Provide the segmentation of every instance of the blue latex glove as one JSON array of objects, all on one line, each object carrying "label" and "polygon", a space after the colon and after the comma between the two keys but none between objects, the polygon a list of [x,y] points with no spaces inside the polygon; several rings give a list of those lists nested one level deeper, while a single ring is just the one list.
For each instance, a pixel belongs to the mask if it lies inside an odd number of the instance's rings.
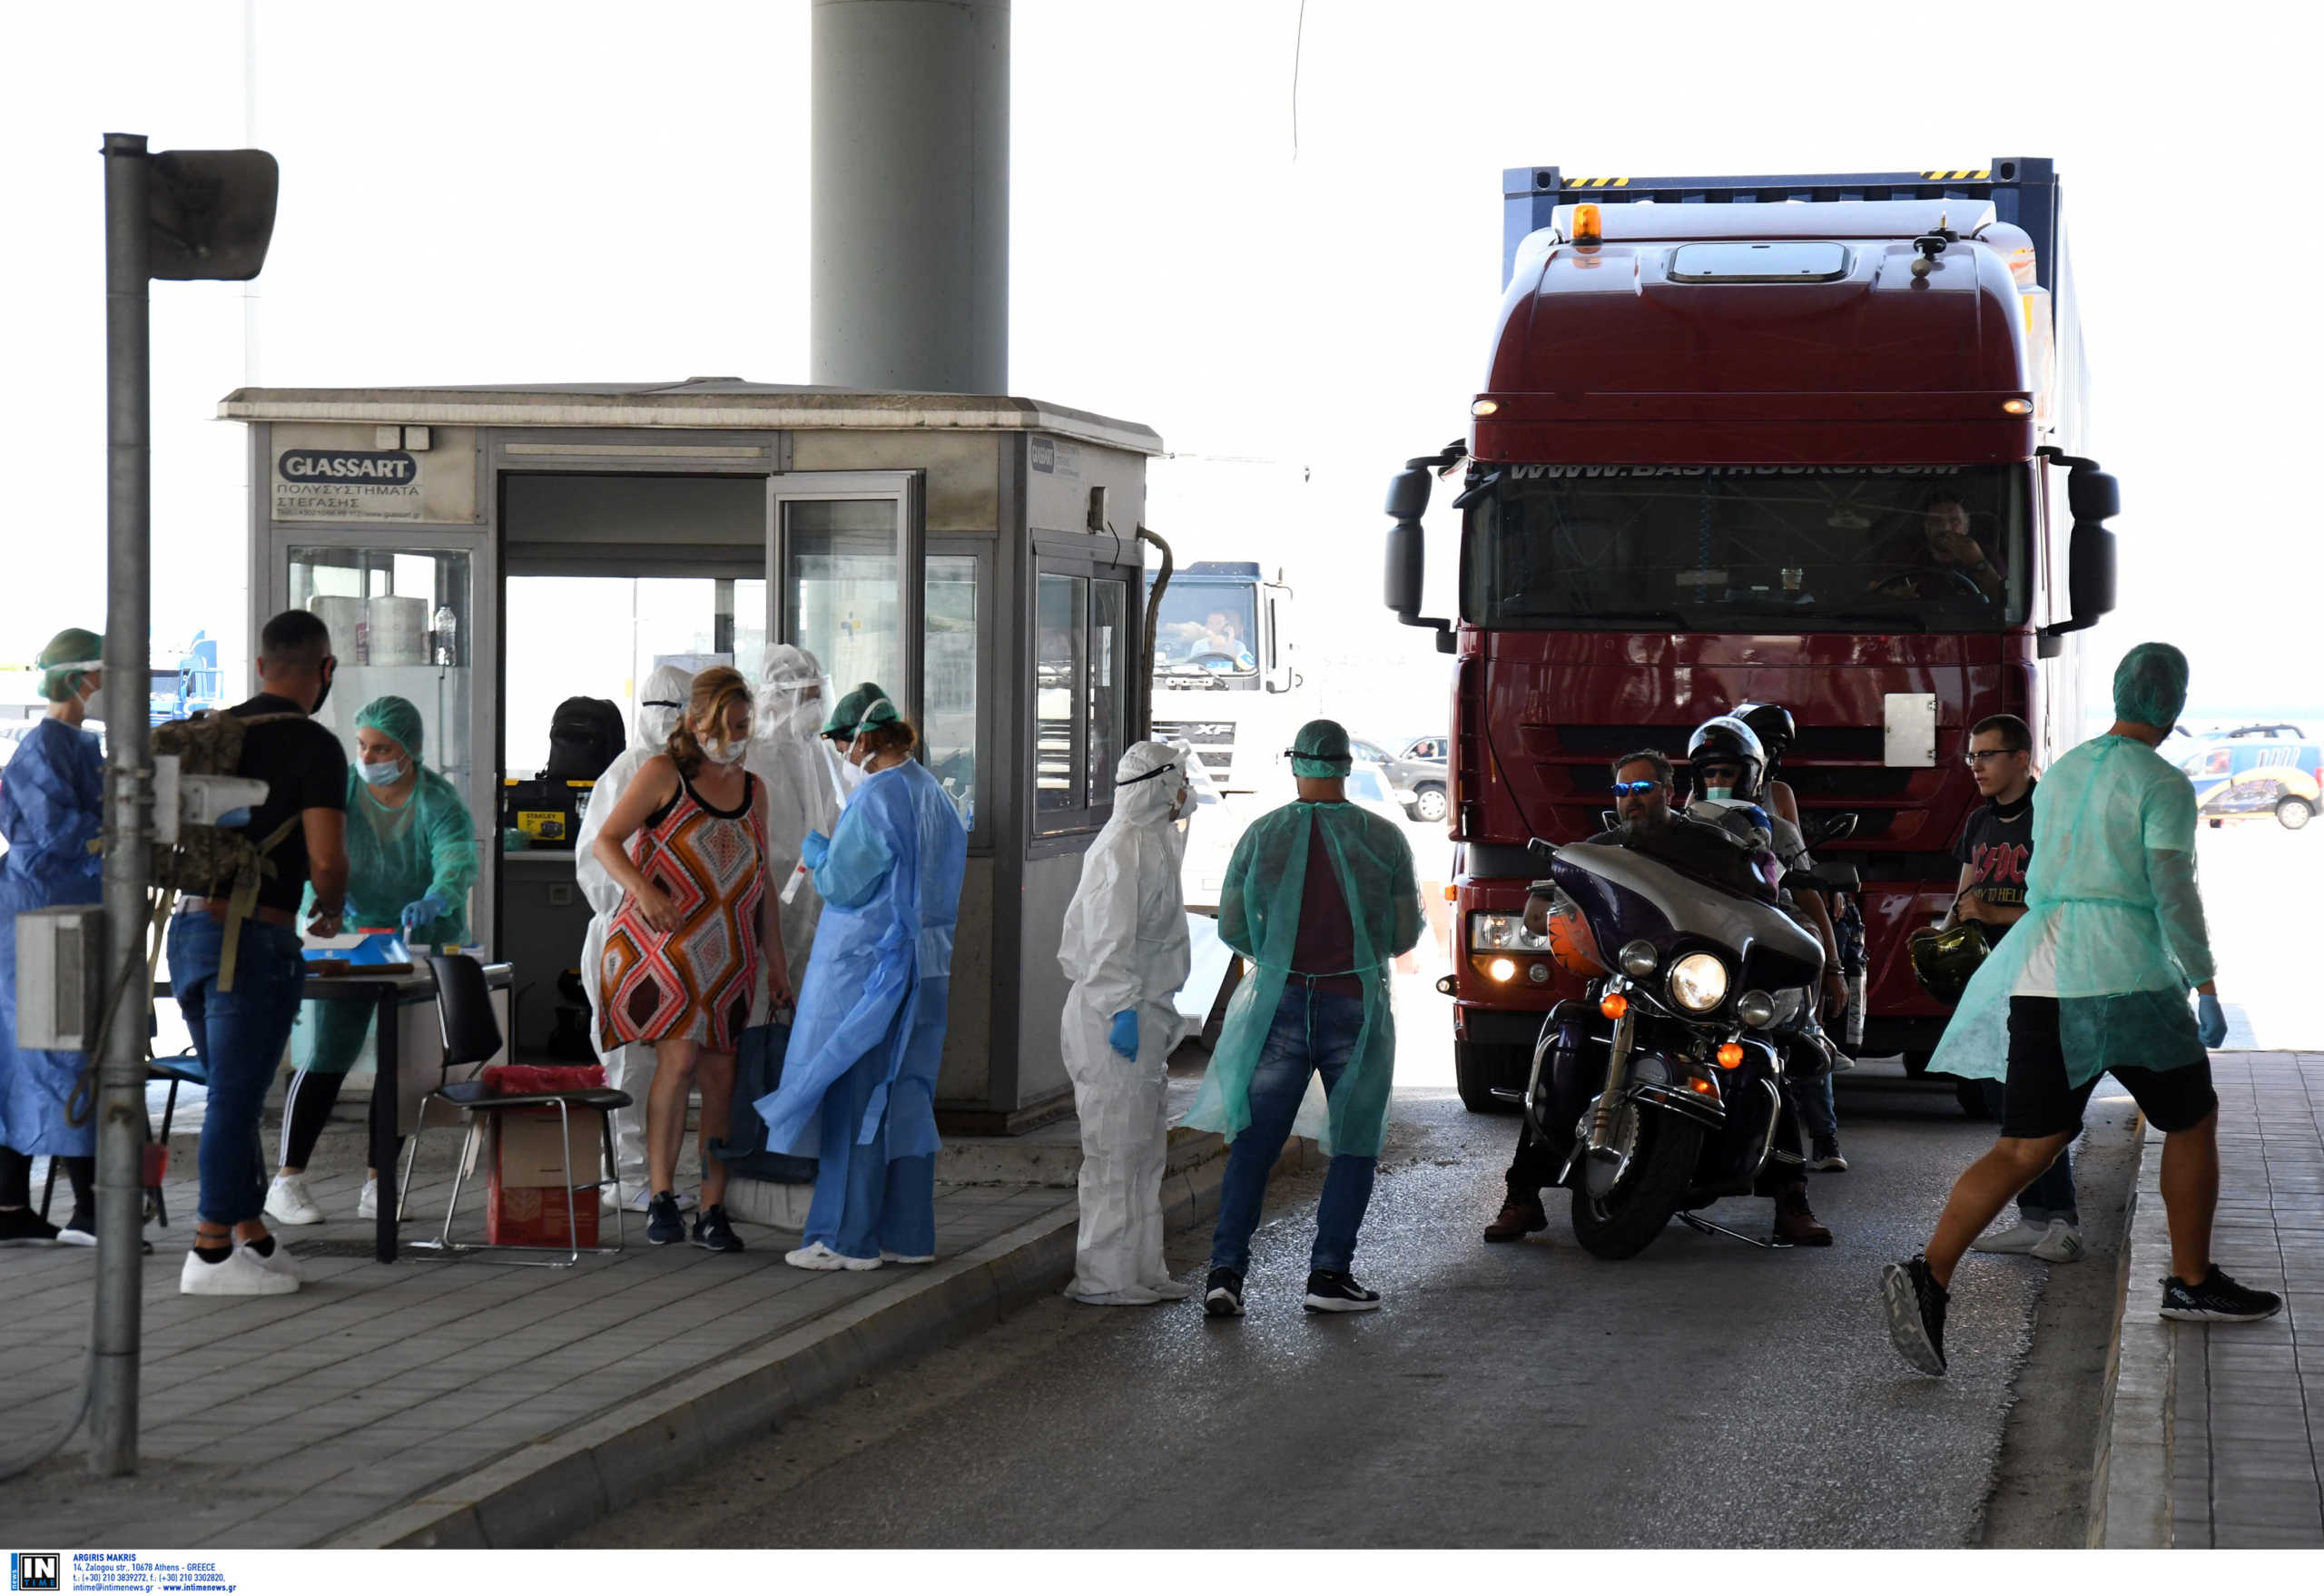
[{"label": "blue latex glove", "polygon": [[1117,1012],[1113,1018],[1108,1040],[1114,1050],[1122,1057],[1134,1061],[1137,1056],[1138,1039],[1137,1017],[1134,1009]]},{"label": "blue latex glove", "polygon": [[2228,1026],[2219,997],[2210,994],[2198,994],[2198,1028],[2200,1039],[2206,1049],[2217,1049],[2222,1046],[2228,1036]]},{"label": "blue latex glove", "polygon": [[400,926],[407,941],[411,939],[419,927],[432,923],[448,913],[450,906],[441,896],[432,892],[403,908],[400,916]]},{"label": "blue latex glove", "polygon": [[817,831],[810,831],[802,841],[801,855],[803,863],[811,871],[820,868],[827,859],[831,845],[830,838]]}]

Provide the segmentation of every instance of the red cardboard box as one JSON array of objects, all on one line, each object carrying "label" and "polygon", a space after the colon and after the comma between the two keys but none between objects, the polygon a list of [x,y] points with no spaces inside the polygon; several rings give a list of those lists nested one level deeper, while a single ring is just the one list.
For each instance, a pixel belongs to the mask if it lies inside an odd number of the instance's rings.
[{"label": "red cardboard box", "polygon": [[[554,1107],[507,1109],[493,1115],[494,1148],[487,1194],[486,1238],[488,1245],[589,1248],[598,1245],[600,1195],[593,1186],[576,1187],[571,1197],[577,1237],[568,1235],[565,1165],[559,1150],[559,1113]],[[602,1112],[577,1108],[570,1111],[568,1150],[575,1181],[595,1180],[602,1161]]]}]

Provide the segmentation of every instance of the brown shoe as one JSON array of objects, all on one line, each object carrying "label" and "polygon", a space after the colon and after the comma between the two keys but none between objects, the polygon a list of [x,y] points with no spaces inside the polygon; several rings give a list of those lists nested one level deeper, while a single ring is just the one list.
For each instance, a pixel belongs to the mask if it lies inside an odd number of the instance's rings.
[{"label": "brown shoe", "polygon": [[1494,1221],[1482,1232],[1482,1239],[1490,1244],[1518,1240],[1526,1235],[1547,1229],[1549,1221],[1540,1200],[1537,1197],[1521,1200],[1512,1199],[1506,1203]]},{"label": "brown shoe", "polygon": [[1817,1219],[1810,1208],[1804,1190],[1794,1189],[1777,1195],[1775,1200],[1775,1232],[1778,1239],[1796,1246],[1826,1246],[1833,1244],[1833,1234]]}]

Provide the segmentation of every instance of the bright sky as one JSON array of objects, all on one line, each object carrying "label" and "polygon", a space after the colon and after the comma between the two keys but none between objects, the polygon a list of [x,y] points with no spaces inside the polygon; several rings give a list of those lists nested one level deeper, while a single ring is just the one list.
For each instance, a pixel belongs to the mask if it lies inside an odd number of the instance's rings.
[{"label": "bright sky", "polygon": [[[2318,319],[2288,304],[2319,242],[2317,213],[2281,185],[2310,146],[2311,63],[2254,12],[2027,5],[1989,15],[1906,7],[1664,4],[1649,11],[1439,0],[1425,7],[1310,0],[1292,106],[1297,0],[1019,0],[1015,14],[1011,389],[1155,425],[1174,448],[1304,467],[1298,506],[1247,528],[1199,524],[1216,496],[1157,478],[1153,520],[1196,557],[1257,557],[1285,566],[1311,617],[1307,675],[1334,703],[1374,704],[1357,729],[1385,739],[1442,728],[1445,662],[1378,606],[1387,477],[1462,431],[1499,292],[1500,170],[1525,163],[1611,174],[1917,169],[2049,154],[2063,175],[2094,392],[2094,452],[2123,482],[2122,608],[2093,642],[2102,662],[2146,635],[2180,641],[2196,663],[2194,714],[2324,713],[2309,609],[2321,576],[2311,496],[2275,488],[2308,450]],[[257,379],[279,386],[806,375],[807,7],[804,4],[290,5],[258,5],[257,139],[282,161],[282,210],[260,294]],[[234,0],[31,8],[13,17],[0,108],[14,195],[0,340],[15,487],[0,662],[25,661],[59,625],[102,623],[103,464],[100,133],[145,132],[158,149],[243,143],[243,6]],[[155,634],[166,645],[204,626],[238,645],[245,624],[242,431],[212,419],[217,399],[246,380],[242,288],[161,283],[154,288]]]}]

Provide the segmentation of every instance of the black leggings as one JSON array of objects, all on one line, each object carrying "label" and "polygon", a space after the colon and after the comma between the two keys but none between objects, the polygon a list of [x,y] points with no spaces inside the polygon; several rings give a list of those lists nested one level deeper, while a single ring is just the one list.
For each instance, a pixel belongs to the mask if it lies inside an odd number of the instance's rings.
[{"label": "black leggings", "polygon": [[[347,1075],[301,1070],[296,1073],[287,1091],[283,1114],[280,1162],[281,1167],[303,1171],[308,1166],[322,1129],[341,1092]],[[376,1092],[371,1101],[370,1114],[374,1122],[385,1105]],[[396,1147],[399,1153],[402,1138],[397,1138]]]},{"label": "black leggings", "polygon": [[[33,1158],[12,1148],[0,1147],[0,1208],[28,1208],[31,1205],[30,1177]],[[94,1156],[58,1158],[70,1187],[76,1213],[85,1217],[94,1215]]]}]

